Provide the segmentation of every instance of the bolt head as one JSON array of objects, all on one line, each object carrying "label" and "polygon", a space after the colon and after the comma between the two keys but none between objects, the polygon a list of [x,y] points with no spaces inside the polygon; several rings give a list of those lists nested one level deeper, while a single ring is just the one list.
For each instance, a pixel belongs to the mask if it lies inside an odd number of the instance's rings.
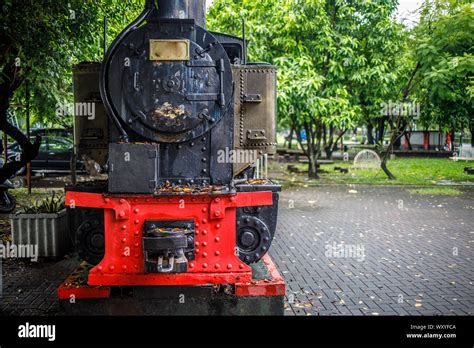
[{"label": "bolt head", "polygon": [[241,237],[241,242],[244,246],[248,247],[252,246],[255,242],[255,238],[254,234],[248,231],[247,231],[243,233]]}]

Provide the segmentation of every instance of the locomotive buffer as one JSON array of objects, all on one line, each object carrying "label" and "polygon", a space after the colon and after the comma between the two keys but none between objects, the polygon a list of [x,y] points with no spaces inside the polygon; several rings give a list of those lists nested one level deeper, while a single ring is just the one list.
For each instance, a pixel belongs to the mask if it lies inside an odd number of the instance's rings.
[{"label": "locomotive buffer", "polygon": [[86,164],[109,175],[105,181],[93,180],[85,184],[76,184],[66,188],[66,202],[79,256],[84,262],[59,288],[58,294],[65,311],[72,314],[169,315],[179,314],[226,315],[283,314],[285,285],[268,253],[276,230],[279,192],[281,187],[260,176],[266,172],[267,155],[275,152],[276,69],[268,64],[247,64],[246,41],[240,38],[205,30],[205,0],[156,1],[148,0],[142,14],[121,33],[111,45],[101,63],[82,63],[74,68],[75,103],[94,103],[96,112],[93,118],[75,116],[75,157],[83,159]]}]

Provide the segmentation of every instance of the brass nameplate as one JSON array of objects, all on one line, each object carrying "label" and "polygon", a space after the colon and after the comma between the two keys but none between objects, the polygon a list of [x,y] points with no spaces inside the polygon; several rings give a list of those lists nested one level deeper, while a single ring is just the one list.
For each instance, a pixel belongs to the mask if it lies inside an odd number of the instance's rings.
[{"label": "brass nameplate", "polygon": [[166,40],[150,39],[150,60],[155,61],[190,61],[190,40]]}]

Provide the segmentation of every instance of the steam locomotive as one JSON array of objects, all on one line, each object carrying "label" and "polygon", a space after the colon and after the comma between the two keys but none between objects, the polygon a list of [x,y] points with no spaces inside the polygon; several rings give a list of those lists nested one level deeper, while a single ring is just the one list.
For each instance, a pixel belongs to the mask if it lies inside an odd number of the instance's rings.
[{"label": "steam locomotive", "polygon": [[247,41],[243,38],[207,31],[204,0],[147,0],[143,13],[120,34],[110,46],[102,63],[81,63],[74,68],[75,105],[93,105],[94,117],[75,116],[75,156],[107,173],[107,179],[73,184],[66,189],[66,200],[79,256],[93,266],[88,275],[88,284],[106,286],[139,286],[233,284],[252,281],[250,264],[258,262],[269,250],[275,233],[280,187],[265,178],[266,156],[275,152],[276,92],[276,68],[266,63],[247,63]]}]

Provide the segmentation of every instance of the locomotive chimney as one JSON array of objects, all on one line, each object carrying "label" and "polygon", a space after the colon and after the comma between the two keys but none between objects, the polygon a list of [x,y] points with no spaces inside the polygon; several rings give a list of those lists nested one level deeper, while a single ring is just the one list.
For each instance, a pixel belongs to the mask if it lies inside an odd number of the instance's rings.
[{"label": "locomotive chimney", "polygon": [[158,14],[160,18],[188,19],[195,19],[197,25],[201,26],[205,28],[206,26],[206,0],[158,0]]}]

